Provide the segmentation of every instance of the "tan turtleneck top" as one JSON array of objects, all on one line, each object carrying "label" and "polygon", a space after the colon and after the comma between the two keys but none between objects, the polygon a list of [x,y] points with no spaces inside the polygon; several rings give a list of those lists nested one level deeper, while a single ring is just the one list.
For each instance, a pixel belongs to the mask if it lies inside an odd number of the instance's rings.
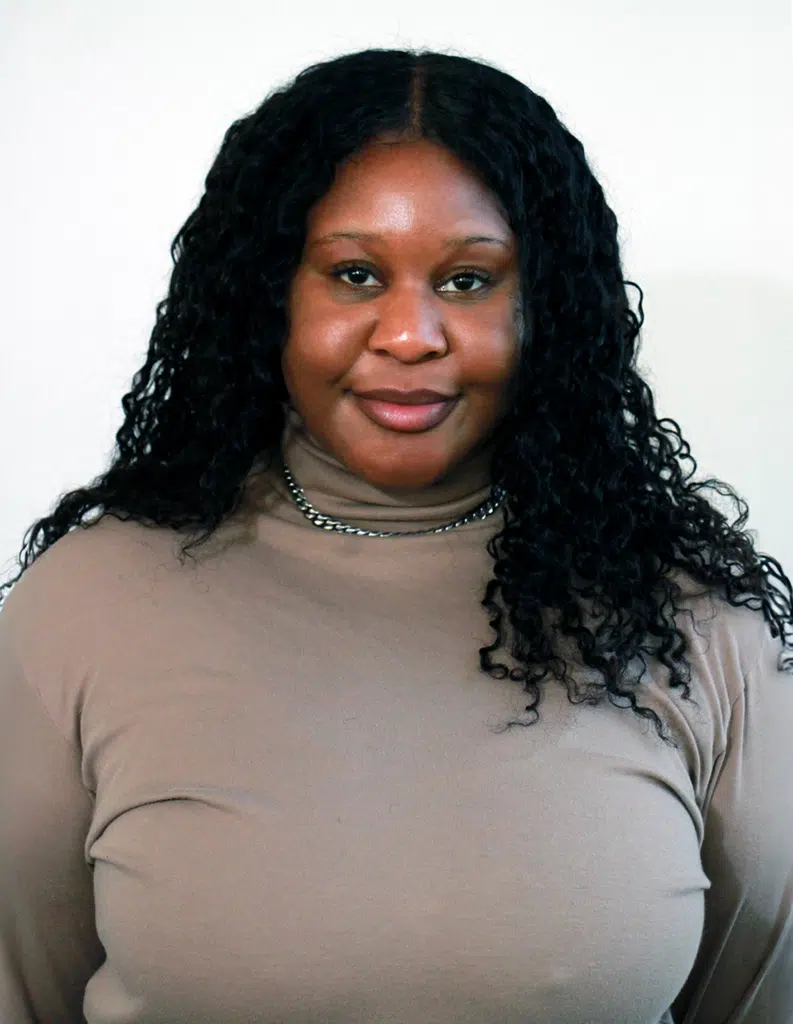
[{"label": "tan turtleneck top", "polygon": [[[666,746],[630,710],[570,705],[561,684],[548,682],[540,722],[529,728],[497,729],[527,703],[518,683],[494,680],[478,670],[478,647],[493,637],[480,599],[492,565],[484,543],[500,527],[501,513],[443,534],[388,538],[345,536],[318,530],[296,508],[275,468],[251,489],[247,510],[182,567],[177,560],[178,534],[110,518],[60,539],[21,577],[0,613],[0,1021],[4,1024],[579,1024],[788,1024],[793,1021],[793,677],[777,670],[782,640],[773,640],[761,612],[693,599],[700,635],[681,617],[690,640],[696,707],[679,700],[658,671],[643,683],[643,699],[667,720],[679,747]],[[373,488],[316,447],[291,413],[282,450],[313,505],[356,525],[405,531],[451,522],[489,494],[486,452],[421,494],[397,499]]]}]

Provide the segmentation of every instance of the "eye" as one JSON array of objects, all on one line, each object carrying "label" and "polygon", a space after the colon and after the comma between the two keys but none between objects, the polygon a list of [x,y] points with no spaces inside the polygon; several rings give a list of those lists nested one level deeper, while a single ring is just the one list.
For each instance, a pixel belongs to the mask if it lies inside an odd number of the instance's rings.
[{"label": "eye", "polygon": [[[488,286],[491,280],[491,276],[480,271],[470,270],[457,271],[446,283],[459,282],[464,282],[466,286],[458,291],[452,292],[452,294],[463,294],[482,290]],[[470,286],[474,282],[479,282],[480,286],[475,288]]]},{"label": "eye", "polygon": [[364,284],[364,280],[368,277],[374,277],[371,271],[365,267],[360,265],[348,265],[348,266],[336,269],[331,275],[338,279],[343,279],[345,275],[352,275],[354,279],[349,281],[344,282],[350,284],[356,287],[371,287]]},{"label": "eye", "polygon": [[[483,290],[491,283],[492,279],[490,275],[484,272],[472,269],[457,271],[453,276],[449,278],[439,290],[448,294],[466,294]],[[360,264],[352,264],[336,268],[332,273],[332,276],[356,288],[372,288],[371,284],[366,284],[366,279],[370,277],[376,280],[372,271]],[[455,289],[447,288],[451,284],[455,284]],[[349,276],[349,280],[344,279]]]}]

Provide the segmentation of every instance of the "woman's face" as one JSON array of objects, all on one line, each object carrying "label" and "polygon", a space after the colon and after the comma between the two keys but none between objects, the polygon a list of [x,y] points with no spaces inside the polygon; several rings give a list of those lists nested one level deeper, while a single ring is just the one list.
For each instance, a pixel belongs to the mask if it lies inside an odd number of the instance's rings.
[{"label": "woman's face", "polygon": [[[288,302],[289,332],[281,364],[291,401],[315,441],[355,473],[382,489],[415,490],[436,482],[487,439],[506,411],[510,384],[517,369],[519,280],[516,241],[495,197],[452,153],[434,143],[422,141],[371,145],[340,168],[333,186],[310,211],[303,255],[291,283]],[[411,409],[362,398],[361,393],[384,388],[406,391],[428,389],[449,397],[445,403]]]}]

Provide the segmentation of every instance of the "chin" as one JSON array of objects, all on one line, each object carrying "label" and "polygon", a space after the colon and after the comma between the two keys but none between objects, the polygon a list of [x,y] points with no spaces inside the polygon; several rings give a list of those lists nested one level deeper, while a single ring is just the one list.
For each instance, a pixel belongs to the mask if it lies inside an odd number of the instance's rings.
[{"label": "chin", "polygon": [[385,467],[381,464],[360,464],[352,470],[373,485],[383,490],[406,491],[418,491],[430,486],[446,475],[450,467],[446,465],[403,466]]}]

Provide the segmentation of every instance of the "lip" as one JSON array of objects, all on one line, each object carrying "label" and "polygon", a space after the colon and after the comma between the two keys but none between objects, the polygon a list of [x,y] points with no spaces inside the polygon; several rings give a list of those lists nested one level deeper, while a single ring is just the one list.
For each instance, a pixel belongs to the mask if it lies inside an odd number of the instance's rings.
[{"label": "lip", "polygon": [[359,407],[370,421],[385,428],[399,432],[416,433],[432,429],[445,420],[457,403],[457,398],[446,398],[416,405],[368,398],[353,393],[354,398]]},{"label": "lip", "polygon": [[354,393],[362,398],[379,400],[390,403],[397,403],[411,405],[429,404],[452,399],[456,396],[428,389],[421,389],[403,390],[388,387],[384,388],[371,389],[365,392],[358,391]]}]

